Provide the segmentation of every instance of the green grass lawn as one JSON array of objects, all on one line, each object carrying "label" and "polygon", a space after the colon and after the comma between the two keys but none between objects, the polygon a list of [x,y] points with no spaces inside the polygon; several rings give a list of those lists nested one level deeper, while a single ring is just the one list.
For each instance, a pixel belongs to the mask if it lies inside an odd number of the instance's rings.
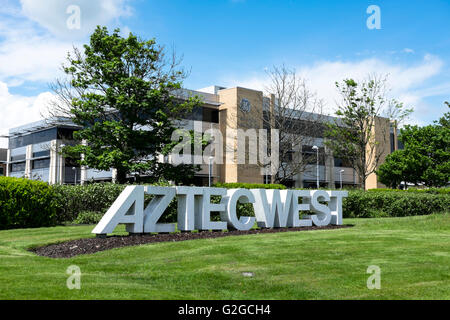
[{"label": "green grass lawn", "polygon": [[[349,229],[253,235],[170,243],[162,243],[116,249],[68,259],[54,259],[36,256],[25,249],[30,247],[85,237],[91,237],[92,226],[60,227],[35,229],[0,231],[0,299],[450,299],[450,214],[428,216],[374,219],[346,219],[343,223],[356,225]],[[82,271],[81,290],[69,290],[66,286],[67,275],[65,270],[71,265],[78,265]],[[381,267],[381,290],[367,290],[366,282],[369,276],[366,271],[371,264]],[[253,272],[255,277],[243,277],[242,272]]]}]

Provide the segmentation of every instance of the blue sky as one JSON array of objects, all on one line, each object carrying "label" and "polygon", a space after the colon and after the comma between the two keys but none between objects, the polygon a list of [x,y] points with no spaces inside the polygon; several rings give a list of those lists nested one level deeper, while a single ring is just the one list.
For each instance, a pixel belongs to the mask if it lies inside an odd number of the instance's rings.
[{"label": "blue sky", "polygon": [[[258,0],[226,1],[193,1],[141,1],[143,9],[136,13],[137,19],[128,25],[133,30],[148,37],[155,36],[164,43],[175,43],[178,49],[185,54],[185,62],[194,68],[191,82],[196,85],[206,84],[221,74],[234,72],[241,74],[257,72],[270,65],[284,63],[290,65],[309,64],[322,60],[339,60],[348,61],[359,60],[364,57],[377,57],[393,62],[409,64],[428,53],[449,57],[450,50],[450,1],[264,1]],[[366,25],[367,18],[366,9],[370,4],[378,4],[381,10],[382,30],[369,30]],[[406,48],[414,49],[415,55],[400,54],[394,56],[393,51],[401,52]]]},{"label": "blue sky", "polygon": [[[450,1],[405,1],[401,0],[389,1],[297,1],[231,0],[204,1],[198,0],[95,0],[3,0],[0,10],[0,105],[2,112],[0,131],[40,118],[46,104],[53,98],[47,84],[60,75],[58,68],[73,45],[78,46],[87,41],[91,30],[98,24],[121,28],[125,33],[130,31],[144,38],[155,38],[159,43],[175,47],[178,53],[184,56],[184,66],[192,71],[185,83],[186,88],[197,89],[211,85],[240,86],[263,89],[267,81],[264,69],[283,64],[295,68],[308,84],[326,102],[329,113],[333,112],[337,95],[333,83],[347,77],[362,79],[370,73],[388,74],[392,96],[416,109],[409,122],[416,124],[427,124],[440,117],[445,110],[443,102],[450,99]],[[69,30],[66,25],[69,15],[66,11],[69,5],[78,5],[81,13],[81,30]],[[370,16],[366,11],[370,5],[378,5],[381,13],[381,29],[370,30],[365,23]]]}]

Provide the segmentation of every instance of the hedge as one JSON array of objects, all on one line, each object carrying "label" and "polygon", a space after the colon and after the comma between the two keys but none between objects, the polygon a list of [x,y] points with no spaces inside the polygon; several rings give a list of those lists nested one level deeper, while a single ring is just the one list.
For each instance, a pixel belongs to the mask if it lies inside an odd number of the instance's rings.
[{"label": "hedge", "polygon": [[383,188],[377,189],[370,189],[369,192],[384,192],[389,191],[389,192],[410,193],[417,193],[438,194],[445,194],[450,195],[450,187],[445,187],[447,188],[432,188],[422,189],[414,188],[410,188],[406,190],[396,189],[381,189]]},{"label": "hedge", "polygon": [[94,183],[96,184],[79,185],[75,186],[69,185],[54,185],[53,189],[55,193],[55,198],[57,205],[57,222],[60,224],[68,222],[72,222],[77,219],[78,215],[82,212],[94,212],[104,214],[109,208],[125,188],[127,186],[109,183]]},{"label": "hedge", "polygon": [[[94,223],[107,211],[126,186],[109,183],[100,183],[81,186],[60,185],[50,186],[42,182],[19,178],[0,177],[0,229],[40,227],[46,227],[69,222],[84,223]],[[375,189],[368,192],[357,190],[349,191],[348,197],[343,201],[344,217],[359,217],[363,218],[388,216],[393,217],[424,215],[450,210],[450,188],[432,189],[410,189],[406,191],[386,189]],[[218,183],[213,186],[222,188],[275,189],[286,189],[285,186],[273,184],[272,185],[235,183]],[[177,202],[173,200],[160,222],[177,222]],[[238,215],[245,215],[254,216],[252,204],[238,204]],[[220,201],[220,197],[213,197],[211,201],[216,202]],[[145,200],[146,204],[151,200],[152,196],[146,196]],[[218,221],[219,215],[214,214],[212,218]],[[168,183],[159,183],[160,186],[168,186]]]},{"label": "hedge", "polygon": [[376,192],[350,191],[343,204],[344,217],[359,218],[384,217],[401,217],[408,216],[427,215],[450,210],[450,196],[446,194],[418,193],[419,192],[402,192],[380,191]]},{"label": "hedge", "polygon": [[[71,185],[54,185],[53,188],[55,192],[55,198],[57,205],[57,221],[59,224],[68,223],[79,223],[84,224],[84,217],[88,213],[89,216],[100,215],[104,215],[121,193],[125,189],[127,185],[122,185],[110,183],[93,183],[95,184],[79,185],[75,186]],[[177,213],[176,202],[175,199],[170,206],[170,214],[166,213],[161,220],[161,222],[175,222]],[[149,195],[145,197],[146,205],[153,198]],[[152,185],[165,186],[169,186],[169,184],[161,182]],[[83,217],[79,217],[80,213],[83,213]]]},{"label": "hedge", "polygon": [[[375,192],[366,192],[353,189],[343,203],[344,217],[381,217],[386,216],[399,217],[413,215],[423,215],[450,210],[450,196],[446,194],[437,194],[425,192],[392,192],[392,190],[379,190]],[[58,212],[57,219],[58,223],[73,222],[79,217],[76,222],[81,223],[86,220],[84,216],[89,212],[88,217],[94,216],[97,218],[105,213],[126,186],[108,183],[100,184],[101,183],[82,186],[54,186]],[[286,189],[281,185],[240,184],[232,183],[228,184],[215,184],[214,187],[231,188],[263,188]],[[177,221],[177,203],[173,200],[160,222],[172,223]],[[254,216],[252,204],[238,204],[238,216],[243,215]],[[220,202],[220,197],[213,196],[212,201],[216,203]],[[219,214],[212,214],[212,220],[219,220]],[[152,196],[146,196],[146,204],[151,200]],[[159,185],[168,186],[168,183]],[[82,218],[78,216],[82,213]]]},{"label": "hedge", "polygon": [[75,224],[83,225],[84,224],[98,224],[102,218],[104,214],[98,212],[90,211],[84,211],[79,213],[77,217],[73,222]]},{"label": "hedge", "polygon": [[53,189],[43,182],[30,180],[21,178],[5,177],[0,177],[0,229],[31,228],[55,226],[57,223],[56,215],[57,211],[57,204],[55,200],[55,194]]}]

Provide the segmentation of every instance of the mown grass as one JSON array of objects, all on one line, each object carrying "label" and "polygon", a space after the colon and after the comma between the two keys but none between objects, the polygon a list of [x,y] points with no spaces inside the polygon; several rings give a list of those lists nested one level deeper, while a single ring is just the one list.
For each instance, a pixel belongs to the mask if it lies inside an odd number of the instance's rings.
[{"label": "mown grass", "polygon": [[[67,259],[52,259],[33,255],[27,248],[57,242],[91,236],[92,226],[78,226],[0,231],[0,299],[450,299],[450,213],[427,216],[373,219],[345,219],[345,224],[355,224],[353,228],[333,230],[252,235],[171,243],[162,243],[116,249]],[[66,286],[67,275],[66,270],[72,264],[81,268],[81,290],[69,290]],[[366,271],[371,264],[381,267],[381,290],[369,290],[366,285],[369,275]],[[243,277],[242,272],[253,272],[255,277]]]}]

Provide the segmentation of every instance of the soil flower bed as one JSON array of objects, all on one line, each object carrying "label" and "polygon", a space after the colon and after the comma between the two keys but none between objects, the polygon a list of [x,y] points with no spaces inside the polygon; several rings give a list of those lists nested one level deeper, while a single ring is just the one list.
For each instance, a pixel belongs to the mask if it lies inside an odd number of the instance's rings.
[{"label": "soil flower bed", "polygon": [[90,254],[115,248],[163,242],[171,242],[184,241],[198,239],[204,239],[217,238],[231,236],[268,233],[309,231],[314,230],[321,230],[338,229],[351,227],[351,225],[336,226],[330,225],[325,227],[309,227],[287,228],[261,229],[254,229],[247,231],[217,231],[219,232],[210,231],[163,234],[151,234],[120,236],[112,236],[104,238],[88,238],[69,241],[30,249],[31,251],[40,256],[44,256],[54,258],[70,258],[79,255],[86,254]]}]

